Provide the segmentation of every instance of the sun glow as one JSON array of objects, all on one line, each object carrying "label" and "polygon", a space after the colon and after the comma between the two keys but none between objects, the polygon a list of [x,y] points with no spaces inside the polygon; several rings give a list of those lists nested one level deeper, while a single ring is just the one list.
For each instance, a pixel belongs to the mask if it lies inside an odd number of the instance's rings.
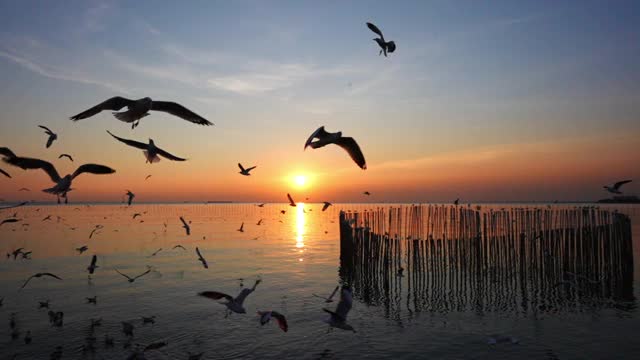
[{"label": "sun glow", "polygon": [[307,177],[303,175],[296,175],[294,178],[294,182],[296,186],[300,187],[304,187],[306,185],[307,181]]},{"label": "sun glow", "polygon": [[304,203],[297,203],[296,224],[296,247],[299,249],[303,249],[305,245],[304,244],[305,224],[306,222],[304,210]]}]

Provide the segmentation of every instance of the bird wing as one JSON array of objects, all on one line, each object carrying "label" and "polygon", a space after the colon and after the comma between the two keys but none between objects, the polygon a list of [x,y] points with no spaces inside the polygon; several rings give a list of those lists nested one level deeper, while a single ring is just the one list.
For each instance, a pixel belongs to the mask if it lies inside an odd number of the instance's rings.
[{"label": "bird wing", "polygon": [[4,161],[10,164],[21,168],[25,170],[30,169],[41,169],[45,171],[49,176],[53,182],[57,183],[61,180],[60,176],[53,165],[46,161],[38,159],[30,158],[16,157],[11,158],[5,158]]},{"label": "bird wing", "polygon": [[174,102],[158,101],[152,101],[152,110],[166,112],[173,115],[181,118],[190,122],[201,125],[213,125],[213,124],[199,115],[179,104]]},{"label": "bird wing", "polygon": [[73,162],[74,161],[72,157],[73,156],[71,156],[68,154],[61,154],[59,157],[59,159],[63,157],[67,157],[69,160]]},{"label": "bird wing", "polygon": [[338,316],[344,320],[346,320],[349,311],[351,310],[352,306],[353,299],[351,290],[347,288],[343,288],[341,292],[341,297],[335,312]]},{"label": "bird wing", "polygon": [[158,155],[162,156],[170,160],[177,161],[186,161],[186,159],[178,157],[169,153],[162,149],[158,148],[157,151]]},{"label": "bird wing", "polygon": [[83,173],[102,174],[110,174],[115,173],[115,170],[103,165],[91,164],[84,164],[77,168],[77,169],[72,175],[72,179],[74,179],[78,176]]},{"label": "bird wing", "polygon": [[275,311],[271,311],[271,316],[275,318],[277,321],[280,328],[285,332],[289,331],[288,330],[288,324],[286,320],[285,316]]},{"label": "bird wing", "polygon": [[150,267],[148,270],[143,273],[135,277],[134,276],[134,280],[135,280],[144,276],[151,272],[151,271]]},{"label": "bird wing", "polygon": [[95,267],[95,266],[97,262],[97,256],[95,255],[93,255],[91,262],[90,267]]},{"label": "bird wing", "polygon": [[360,148],[357,143],[353,138],[349,137],[341,137],[335,141],[335,144],[347,151],[350,156],[356,163],[359,167],[363,169],[363,170],[367,168],[365,159],[363,154]]},{"label": "bird wing", "polygon": [[120,272],[119,270],[115,269],[114,270],[121,275],[129,280],[134,280],[128,276],[127,275]]},{"label": "bird wing", "polygon": [[332,134],[325,131],[324,126],[321,126],[315,131],[311,134],[305,143],[304,149],[305,149],[309,146],[311,146],[312,142],[315,138],[319,138],[320,139],[328,136]]},{"label": "bird wing", "polygon": [[256,168],[258,166],[252,166],[254,167],[250,167],[247,169],[245,170],[248,172]]},{"label": "bird wing", "polygon": [[289,193],[288,192],[287,196],[290,202],[291,207],[292,206],[296,206],[296,205],[295,201],[294,201]]},{"label": "bird wing", "polygon": [[180,217],[180,220],[186,228],[187,227],[189,226],[183,217]]},{"label": "bird wing", "polygon": [[145,177],[145,181],[146,180],[152,176],[153,175],[148,175]]},{"label": "bird wing", "polygon": [[325,211],[330,205],[331,207],[331,203],[325,202],[323,206],[322,211]]},{"label": "bird wing", "polygon": [[182,248],[180,249],[186,250],[186,248],[185,248],[181,245],[177,245],[173,247],[173,249]]},{"label": "bird wing", "polygon": [[21,287],[21,289],[25,287],[35,275],[30,276],[26,281],[25,281]]},{"label": "bird wing", "polygon": [[110,135],[119,141],[133,147],[144,150],[147,150],[148,146],[148,144],[143,143],[132,140],[121,138],[115,135],[108,131],[107,131]]},{"label": "bird wing", "polygon": [[41,276],[47,276],[55,278],[59,280],[61,280],[63,279],[59,277],[54,274],[50,273],[42,273]]},{"label": "bird wing", "polygon": [[243,166],[239,163],[238,162],[238,166],[243,173],[245,170]]},{"label": "bird wing", "polygon": [[46,144],[46,148],[48,148],[52,145],[53,141],[57,138],[53,135],[50,135],[48,139]]},{"label": "bird wing", "polygon": [[384,38],[383,34],[379,28],[375,25],[373,23],[367,22],[366,24],[369,29],[381,37],[381,38],[384,42]]},{"label": "bird wing", "polygon": [[0,173],[1,173],[6,176],[6,177],[11,178],[10,174],[5,171],[1,169],[0,168]]},{"label": "bird wing", "polygon": [[210,299],[215,300],[225,299],[230,302],[234,299],[229,295],[220,292],[212,291],[204,291],[206,292],[201,292],[197,294],[200,296],[205,297]]},{"label": "bird wing", "polygon": [[632,182],[632,180],[623,180],[625,181],[620,181],[616,183],[615,183],[613,187],[616,189],[619,189],[622,185]]},{"label": "bird wing", "polygon": [[337,285],[331,294],[327,299],[330,300],[332,300],[335,295],[339,289],[339,285],[338,287]]},{"label": "bird wing", "polygon": [[5,156],[3,157],[13,158],[17,156],[8,148],[4,147],[0,147],[0,155]]},{"label": "bird wing", "polygon": [[50,129],[44,126],[40,125],[37,126],[45,130],[45,132],[49,135],[50,135],[54,134]]},{"label": "bird wing", "polygon": [[241,306],[248,295],[249,296],[254,290],[249,288],[245,288],[241,290],[241,291],[235,299],[235,302],[239,303]]},{"label": "bird wing", "polygon": [[196,252],[198,256],[201,261],[205,261],[205,260],[201,253],[200,252],[198,247],[196,247]]},{"label": "bird wing", "polygon": [[71,117],[70,120],[76,121],[90,117],[104,110],[113,110],[117,111],[126,106],[128,106],[135,101],[121,97],[117,96],[109,99],[85,111]]}]

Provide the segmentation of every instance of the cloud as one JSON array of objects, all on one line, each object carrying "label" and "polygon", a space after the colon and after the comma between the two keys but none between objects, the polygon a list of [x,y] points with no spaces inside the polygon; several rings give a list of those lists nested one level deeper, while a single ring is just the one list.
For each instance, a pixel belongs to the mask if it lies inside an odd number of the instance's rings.
[{"label": "cloud", "polygon": [[83,21],[84,27],[86,31],[94,32],[98,32],[102,31],[106,28],[105,21],[110,12],[111,12],[115,9],[110,2],[105,2],[101,1],[96,3],[92,6],[87,9],[84,15]]},{"label": "cloud", "polygon": [[39,63],[22,55],[0,50],[0,56],[13,62],[35,73],[45,77],[58,80],[70,81],[83,84],[100,86],[121,93],[128,93],[123,88],[112,83],[93,79],[85,74],[74,72],[68,69],[64,69],[50,65]]}]

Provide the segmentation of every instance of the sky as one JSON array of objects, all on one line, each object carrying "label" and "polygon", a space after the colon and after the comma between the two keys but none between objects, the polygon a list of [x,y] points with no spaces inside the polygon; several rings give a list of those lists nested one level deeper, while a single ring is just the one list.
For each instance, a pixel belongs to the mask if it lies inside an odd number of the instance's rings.
[{"label": "sky", "polygon": [[[640,5],[635,1],[275,1],[134,1],[3,1],[0,5],[0,143],[19,155],[51,161],[63,175],[84,163],[106,164],[117,171],[112,175],[83,175],[75,179],[70,201],[120,201],[125,189],[133,190],[139,202],[228,200],[266,202],[286,202],[286,193],[313,201],[352,202],[423,202],[552,201],[596,200],[608,196],[601,186],[625,179],[635,179],[623,189],[629,194],[640,193]],[[78,122],[69,121],[69,117],[114,96],[177,101],[216,124],[205,128],[156,111],[142,120],[135,131],[106,112]],[[39,190],[53,186],[43,171],[26,171],[0,163],[14,178],[0,177],[0,200],[56,200]],[[357,140],[367,160],[367,170],[360,170],[343,150],[335,146],[302,150],[307,137],[323,124],[328,131],[338,131]],[[105,131],[146,143],[150,137],[163,149],[189,161],[146,164],[142,152],[115,141]],[[366,21],[374,22],[398,48],[388,57],[380,56]],[[59,139],[46,150],[46,136],[38,126],[43,124],[59,134]],[[239,174],[237,163],[257,167],[248,178]],[[62,152],[73,155],[75,162],[57,158]],[[298,184],[295,177],[305,177],[305,185]],[[26,186],[31,192],[17,191]]]}]

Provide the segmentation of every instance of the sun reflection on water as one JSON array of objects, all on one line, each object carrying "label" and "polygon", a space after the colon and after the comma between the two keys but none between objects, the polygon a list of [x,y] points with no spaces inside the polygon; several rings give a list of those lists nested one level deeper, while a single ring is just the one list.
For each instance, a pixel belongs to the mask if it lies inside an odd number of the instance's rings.
[{"label": "sun reflection on water", "polygon": [[306,222],[304,210],[304,203],[297,203],[296,226],[296,248],[300,249],[301,253],[305,245],[304,243],[305,225]]}]

